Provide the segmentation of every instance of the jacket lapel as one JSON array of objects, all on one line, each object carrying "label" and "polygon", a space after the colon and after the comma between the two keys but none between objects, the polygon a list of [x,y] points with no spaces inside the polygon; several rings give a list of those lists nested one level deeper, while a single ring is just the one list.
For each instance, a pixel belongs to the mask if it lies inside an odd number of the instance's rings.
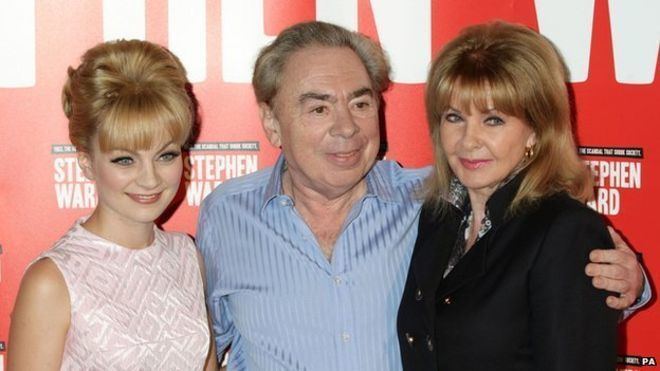
[{"label": "jacket lapel", "polygon": [[[437,287],[436,298],[443,298],[486,273],[487,267],[487,262],[488,242],[489,236],[479,241],[465,254],[444,280],[440,281]],[[493,231],[488,232],[491,236]]]},{"label": "jacket lapel", "polygon": [[437,293],[436,298],[441,299],[481,276],[485,274],[487,270],[487,260],[490,242],[496,234],[498,229],[508,218],[507,211],[523,179],[524,170],[512,178],[505,181],[501,187],[490,197],[486,204],[486,209],[492,225],[491,229],[460,259],[458,263],[448,275],[445,279],[440,282]]}]

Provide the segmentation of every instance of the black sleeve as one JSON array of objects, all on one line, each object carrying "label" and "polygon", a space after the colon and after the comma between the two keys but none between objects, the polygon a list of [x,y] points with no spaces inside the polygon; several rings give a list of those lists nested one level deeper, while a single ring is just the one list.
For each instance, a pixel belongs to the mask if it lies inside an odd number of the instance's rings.
[{"label": "black sleeve", "polygon": [[591,250],[614,247],[601,216],[586,207],[576,206],[566,208],[559,212],[550,220],[530,273],[529,293],[531,312],[532,347],[535,366],[535,370],[611,370],[615,369],[616,355],[617,323],[620,312],[607,307],[605,300],[609,293],[592,287],[591,279],[585,274],[585,267],[589,260],[588,255]]}]

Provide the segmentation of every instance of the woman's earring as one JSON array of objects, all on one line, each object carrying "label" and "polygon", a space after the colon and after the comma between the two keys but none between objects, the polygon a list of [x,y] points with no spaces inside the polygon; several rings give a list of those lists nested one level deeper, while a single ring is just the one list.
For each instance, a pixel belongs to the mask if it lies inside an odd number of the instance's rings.
[{"label": "woman's earring", "polygon": [[527,160],[531,159],[534,155],[534,147],[532,146],[527,146],[525,149],[525,156]]}]

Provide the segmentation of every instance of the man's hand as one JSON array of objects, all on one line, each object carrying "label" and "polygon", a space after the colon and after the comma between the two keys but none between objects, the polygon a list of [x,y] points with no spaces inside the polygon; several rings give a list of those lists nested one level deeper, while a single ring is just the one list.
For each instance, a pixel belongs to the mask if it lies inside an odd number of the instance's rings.
[{"label": "man's hand", "polygon": [[597,288],[620,293],[619,297],[613,296],[609,296],[606,301],[607,305],[614,309],[626,309],[632,305],[642,292],[644,280],[642,269],[638,262],[635,254],[628,246],[618,233],[613,228],[608,227],[611,236],[615,245],[615,249],[601,250],[593,250],[590,254],[591,263],[587,265],[585,271],[588,276],[593,277],[592,284]]}]

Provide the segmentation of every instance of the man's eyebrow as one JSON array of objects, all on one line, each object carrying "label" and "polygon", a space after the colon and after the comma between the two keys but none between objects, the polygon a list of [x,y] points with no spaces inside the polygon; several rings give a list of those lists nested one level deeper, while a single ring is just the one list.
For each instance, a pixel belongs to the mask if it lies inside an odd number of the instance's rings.
[{"label": "man's eyebrow", "polygon": [[336,101],[336,98],[332,98],[330,94],[326,94],[315,92],[306,92],[302,94],[301,94],[298,99],[299,103],[303,103],[308,100],[315,100],[328,101],[332,102]]},{"label": "man's eyebrow", "polygon": [[370,97],[374,97],[374,93],[372,89],[367,87],[363,87],[350,93],[348,99],[349,97],[349,100],[362,96],[367,95]]},{"label": "man's eyebrow", "polygon": [[[303,103],[308,100],[314,100],[327,101],[333,103],[338,99],[329,94],[315,92],[311,92],[306,92],[301,94],[298,99],[299,103]],[[368,95],[369,97],[373,97],[374,93],[372,89],[367,87],[363,87],[352,92],[348,96],[348,100],[354,99],[361,96]]]}]

